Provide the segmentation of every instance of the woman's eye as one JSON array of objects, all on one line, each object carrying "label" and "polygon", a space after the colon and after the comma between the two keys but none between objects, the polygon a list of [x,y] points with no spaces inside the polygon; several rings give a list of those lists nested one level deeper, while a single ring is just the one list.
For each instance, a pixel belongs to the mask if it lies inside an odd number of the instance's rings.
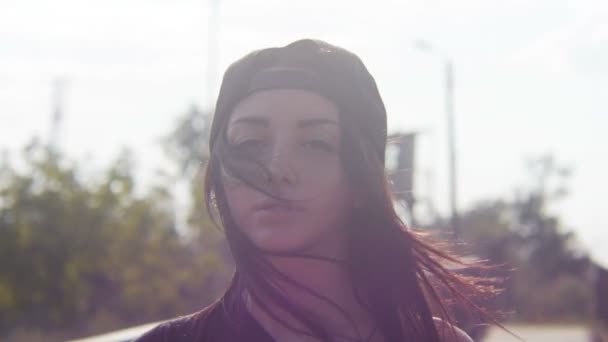
[{"label": "woman's eye", "polygon": [[239,147],[248,147],[261,146],[264,142],[263,140],[257,139],[249,139],[245,140],[236,144],[238,148]]},{"label": "woman's eye", "polygon": [[241,142],[236,143],[235,146],[237,149],[246,152],[257,152],[262,150],[266,145],[266,141],[261,139],[248,139]]},{"label": "woman's eye", "polygon": [[305,148],[306,147],[323,150],[326,151],[332,151],[334,150],[332,145],[325,141],[321,140],[311,140],[304,143]]}]

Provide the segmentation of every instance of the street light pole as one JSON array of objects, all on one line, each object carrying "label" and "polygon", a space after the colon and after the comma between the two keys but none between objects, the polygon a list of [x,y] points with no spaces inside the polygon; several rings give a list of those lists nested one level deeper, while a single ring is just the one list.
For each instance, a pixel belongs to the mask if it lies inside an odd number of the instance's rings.
[{"label": "street light pole", "polygon": [[213,107],[214,91],[214,85],[216,81],[216,76],[218,64],[219,38],[219,10],[220,0],[209,0],[208,32],[207,51],[207,73],[206,96],[204,100],[205,101],[204,105],[206,109]]},{"label": "street light pole", "polygon": [[460,229],[457,205],[457,171],[456,162],[457,158],[456,154],[455,129],[454,98],[453,94],[454,90],[453,65],[450,60],[446,60],[445,67],[445,79],[446,95],[445,104],[448,141],[449,167],[450,204],[451,208],[451,223],[452,229],[456,237],[460,237]]},{"label": "street light pole", "polygon": [[446,124],[448,151],[448,171],[449,197],[451,213],[450,224],[455,237],[460,237],[460,229],[457,205],[457,155],[455,143],[455,134],[454,92],[454,84],[453,65],[451,59],[446,55],[434,49],[431,45],[424,41],[416,41],[415,45],[418,49],[433,53],[439,56],[444,63],[445,103]]}]

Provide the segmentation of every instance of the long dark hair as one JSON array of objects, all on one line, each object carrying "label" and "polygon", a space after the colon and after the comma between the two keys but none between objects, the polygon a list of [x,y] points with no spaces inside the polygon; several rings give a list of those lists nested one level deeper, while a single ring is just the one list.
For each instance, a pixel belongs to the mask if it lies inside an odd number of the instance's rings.
[{"label": "long dark hair", "polygon": [[[309,335],[331,342],[335,338],[316,316],[296,305],[278,289],[279,282],[288,282],[328,303],[348,317],[347,313],[335,303],[292,279],[273,266],[266,256],[270,253],[258,249],[237,227],[231,216],[223,186],[223,175],[227,173],[262,191],[267,191],[248,175],[252,170],[240,165],[225,136],[229,117],[236,103],[249,92],[251,79],[261,70],[279,66],[312,70],[320,74],[326,71],[333,73],[330,81],[338,83],[332,90],[319,90],[339,105],[343,145],[341,158],[349,180],[362,195],[361,208],[352,213],[348,233],[348,256],[346,260],[330,260],[321,256],[290,253],[290,257],[315,258],[322,262],[340,262],[348,269],[357,299],[373,318],[386,341],[440,341],[440,335],[433,317],[437,315],[451,323],[449,300],[453,299],[479,312],[484,312],[470,299],[472,294],[487,293],[489,288],[446,267],[446,263],[459,263],[442,248],[425,241],[422,235],[408,228],[395,211],[384,166],[384,149],[386,142],[386,113],[375,83],[358,57],[344,50],[319,41],[303,40],[284,47],[254,52],[234,64],[226,71],[218,99],[210,139],[210,157],[205,174],[205,191],[207,208],[223,227],[236,264],[236,271],[228,291],[240,293],[246,290],[267,314],[290,329],[297,330],[271,310],[260,298],[269,298],[299,321],[310,331]],[[343,90],[347,83],[355,83],[354,88]]]}]

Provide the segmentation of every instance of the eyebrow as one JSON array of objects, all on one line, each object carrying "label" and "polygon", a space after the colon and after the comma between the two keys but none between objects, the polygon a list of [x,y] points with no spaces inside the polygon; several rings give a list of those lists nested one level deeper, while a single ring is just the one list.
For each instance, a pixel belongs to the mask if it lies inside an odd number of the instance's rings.
[{"label": "eyebrow", "polygon": [[238,119],[232,122],[232,125],[239,124],[248,124],[258,126],[268,126],[268,120],[264,118],[260,117],[256,117],[251,116],[247,117],[243,117]]},{"label": "eyebrow", "polygon": [[328,125],[326,124],[338,126],[338,122],[334,120],[329,119],[325,118],[311,118],[313,119],[308,119],[300,120],[297,125],[299,127],[303,128],[315,126],[326,125]]},{"label": "eyebrow", "polygon": [[[325,118],[312,118],[310,119],[303,119],[298,121],[297,126],[300,128],[304,128],[316,126],[327,125],[333,125],[338,126],[338,122],[334,120]],[[256,126],[269,127],[269,121],[267,118],[254,116],[248,116],[237,119],[232,123],[233,125],[238,124],[248,124]]]}]

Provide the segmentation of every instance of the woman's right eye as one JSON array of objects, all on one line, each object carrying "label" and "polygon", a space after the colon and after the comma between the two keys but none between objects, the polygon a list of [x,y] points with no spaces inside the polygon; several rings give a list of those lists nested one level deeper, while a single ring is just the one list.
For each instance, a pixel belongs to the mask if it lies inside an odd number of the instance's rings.
[{"label": "woman's right eye", "polygon": [[264,141],[260,139],[248,139],[237,143],[236,146],[240,148],[251,147],[258,147],[263,145],[264,143]]},{"label": "woman's right eye", "polygon": [[236,149],[239,150],[244,153],[253,154],[258,154],[263,152],[265,147],[266,147],[267,143],[265,140],[261,139],[247,139],[242,141],[235,144]]}]

